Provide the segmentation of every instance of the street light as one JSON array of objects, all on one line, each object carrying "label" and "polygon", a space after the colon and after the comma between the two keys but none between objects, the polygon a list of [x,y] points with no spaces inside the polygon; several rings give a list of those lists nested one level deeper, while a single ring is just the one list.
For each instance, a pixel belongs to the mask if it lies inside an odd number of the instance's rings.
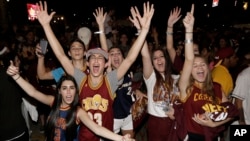
[{"label": "street light", "polygon": [[243,9],[246,10],[248,9],[248,2],[244,1],[243,4]]}]

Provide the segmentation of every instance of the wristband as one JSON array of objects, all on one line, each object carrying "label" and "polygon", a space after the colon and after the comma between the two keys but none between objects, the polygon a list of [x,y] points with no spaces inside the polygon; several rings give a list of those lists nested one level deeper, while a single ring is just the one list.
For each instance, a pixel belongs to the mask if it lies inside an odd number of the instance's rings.
[{"label": "wristband", "polygon": [[167,35],[173,35],[173,32],[166,32]]},{"label": "wristband", "polygon": [[105,32],[101,31],[98,31],[94,32],[94,34],[103,34]]},{"label": "wristband", "polygon": [[188,43],[193,43],[193,39],[185,39],[185,41],[183,41],[187,44]]},{"label": "wristband", "polygon": [[168,28],[172,28],[174,27],[168,26],[166,27]]},{"label": "wristband", "polygon": [[184,32],[187,34],[192,34],[194,32]]},{"label": "wristband", "polygon": [[8,48],[6,46],[0,51],[0,55],[4,54],[7,50],[8,52]]},{"label": "wristband", "polygon": [[136,34],[134,34],[138,36],[140,34],[141,30],[138,30]]},{"label": "wristband", "polygon": [[16,79],[13,80],[17,81],[20,77],[20,74]]}]

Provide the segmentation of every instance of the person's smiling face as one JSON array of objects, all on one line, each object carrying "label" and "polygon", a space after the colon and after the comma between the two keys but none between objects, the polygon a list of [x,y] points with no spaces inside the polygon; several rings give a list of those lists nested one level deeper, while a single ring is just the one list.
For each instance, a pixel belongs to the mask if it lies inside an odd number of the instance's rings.
[{"label": "person's smiling face", "polygon": [[203,58],[199,57],[195,57],[192,70],[192,75],[195,80],[201,83],[203,83],[206,79],[208,74],[209,68],[208,70],[208,66]]}]

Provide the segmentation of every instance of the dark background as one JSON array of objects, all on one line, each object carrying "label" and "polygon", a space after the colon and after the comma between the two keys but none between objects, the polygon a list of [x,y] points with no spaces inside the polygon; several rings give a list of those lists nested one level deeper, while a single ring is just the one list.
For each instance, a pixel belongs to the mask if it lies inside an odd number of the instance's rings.
[{"label": "dark background", "polygon": [[[250,20],[250,14],[249,10],[243,10],[243,2],[250,0],[219,0],[219,7],[212,7],[212,0],[148,0],[155,5],[155,14],[153,19],[152,24],[155,25],[165,26],[169,15],[170,10],[177,6],[182,7],[182,15],[185,15],[186,11],[190,9],[191,3],[195,3],[195,15],[196,25],[201,26],[208,26],[229,25],[241,23],[248,23]],[[56,13],[65,17],[65,21],[69,24],[76,23],[85,24],[89,24],[93,19],[93,10],[99,6],[105,7],[106,11],[110,8],[114,8],[116,11],[116,15],[117,19],[122,18],[129,16],[129,11],[131,6],[138,6],[141,10],[143,2],[147,0],[47,0],[48,5],[50,10],[56,11]],[[24,23],[31,22],[27,20],[27,16],[26,3],[35,3],[39,0],[10,0],[7,4],[7,10],[9,18],[13,23]],[[235,1],[237,1],[237,5],[235,6]]]}]

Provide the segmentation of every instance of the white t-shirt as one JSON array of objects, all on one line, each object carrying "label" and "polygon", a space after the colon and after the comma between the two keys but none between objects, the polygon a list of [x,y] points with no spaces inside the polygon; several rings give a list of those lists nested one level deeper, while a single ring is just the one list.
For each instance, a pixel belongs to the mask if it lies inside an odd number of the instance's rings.
[{"label": "white t-shirt", "polygon": [[250,110],[249,112],[250,106],[250,67],[244,69],[237,77],[235,88],[234,88],[232,96],[239,99],[243,101],[243,108],[244,116],[246,124],[250,125]]},{"label": "white t-shirt", "polygon": [[[148,103],[148,113],[151,115],[158,117],[167,117],[167,115],[165,113],[164,108],[168,107],[167,106],[165,102],[163,101],[154,101],[153,99],[153,95],[154,87],[156,83],[156,75],[154,71],[153,72],[148,79],[145,79],[145,76],[144,79],[147,89]],[[179,78],[178,76],[177,79]],[[176,79],[175,77],[174,79]]]}]

